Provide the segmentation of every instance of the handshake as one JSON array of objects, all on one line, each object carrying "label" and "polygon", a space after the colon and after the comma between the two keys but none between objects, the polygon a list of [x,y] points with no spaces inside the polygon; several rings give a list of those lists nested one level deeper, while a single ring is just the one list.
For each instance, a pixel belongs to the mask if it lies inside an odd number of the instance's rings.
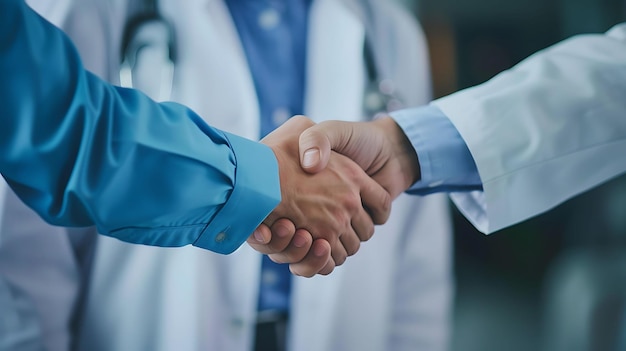
[{"label": "handshake", "polygon": [[293,274],[309,277],[318,274],[326,275],[359,250],[360,243],[371,238],[374,232],[374,225],[384,224],[390,215],[391,201],[420,179],[418,158],[409,140],[392,118],[386,117],[370,122],[351,122],[329,121],[316,124],[306,117],[295,116],[261,141],[274,151],[278,162],[282,201],[247,240],[248,244],[258,251],[268,255],[275,262],[289,264]]}]

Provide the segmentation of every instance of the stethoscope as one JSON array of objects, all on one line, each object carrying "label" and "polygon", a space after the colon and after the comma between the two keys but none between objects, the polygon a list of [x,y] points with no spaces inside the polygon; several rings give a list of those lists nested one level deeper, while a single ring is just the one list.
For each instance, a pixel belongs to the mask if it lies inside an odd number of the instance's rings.
[{"label": "stethoscope", "polygon": [[404,107],[403,101],[399,95],[393,82],[391,79],[381,79],[381,75],[378,67],[376,63],[374,52],[370,41],[366,36],[364,43],[363,54],[367,79],[364,95],[363,106],[363,112],[365,116],[374,119],[387,115],[387,113],[395,111]]},{"label": "stethoscope", "polygon": [[[156,101],[163,101],[171,99],[174,80],[174,72],[177,58],[176,35],[174,25],[159,13],[157,0],[143,0],[137,15],[133,16],[126,24],[123,34],[121,62],[119,76],[121,86],[141,89]],[[363,51],[367,82],[364,93],[363,114],[371,119],[403,107],[403,101],[399,96],[392,81],[388,79],[381,79],[380,69],[377,65],[372,46],[366,35]],[[140,71],[144,60],[159,60],[160,72],[144,72]],[[139,85],[138,81],[149,81],[150,84]],[[141,76],[147,79],[137,79]],[[151,67],[155,65],[145,65]]]},{"label": "stethoscope", "polygon": [[[121,60],[119,76],[121,86],[140,89],[155,100],[160,101],[171,100],[174,78],[174,73],[177,57],[175,29],[171,22],[166,19],[159,13],[157,0],[142,0],[137,13],[126,23],[123,33],[121,52]],[[160,67],[158,72],[153,71],[148,72],[142,71],[142,67]],[[143,65],[142,62],[158,60],[157,65]],[[141,85],[137,82],[151,82]]]}]

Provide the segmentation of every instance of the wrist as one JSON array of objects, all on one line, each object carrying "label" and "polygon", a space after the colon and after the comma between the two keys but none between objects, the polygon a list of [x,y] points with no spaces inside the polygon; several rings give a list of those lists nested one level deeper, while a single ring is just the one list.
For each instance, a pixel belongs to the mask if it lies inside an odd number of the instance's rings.
[{"label": "wrist", "polygon": [[376,120],[373,123],[377,125],[383,132],[388,141],[391,156],[395,159],[399,166],[404,180],[403,187],[407,189],[420,180],[421,176],[418,156],[411,142],[400,126],[396,122],[393,118],[387,116]]}]

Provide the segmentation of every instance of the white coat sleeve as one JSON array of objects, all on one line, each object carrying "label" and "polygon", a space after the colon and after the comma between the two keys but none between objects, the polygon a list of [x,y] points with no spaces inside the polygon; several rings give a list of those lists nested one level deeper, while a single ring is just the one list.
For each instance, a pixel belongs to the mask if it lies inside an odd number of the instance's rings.
[{"label": "white coat sleeve", "polygon": [[483,191],[450,194],[453,200],[463,214],[482,232],[490,233],[537,215],[580,193],[621,174],[626,171],[626,23],[615,27],[605,34],[576,36],[533,55],[512,69],[502,73],[488,82],[441,99],[434,102],[451,120],[466,143],[476,163],[483,185]]}]

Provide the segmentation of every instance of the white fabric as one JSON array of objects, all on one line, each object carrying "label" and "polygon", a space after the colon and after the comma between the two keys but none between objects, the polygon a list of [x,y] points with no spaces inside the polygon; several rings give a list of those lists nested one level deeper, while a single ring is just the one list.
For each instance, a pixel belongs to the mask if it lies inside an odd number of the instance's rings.
[{"label": "white fabric", "polygon": [[436,103],[455,125],[466,142],[476,162],[485,192],[451,194],[452,198],[459,208],[480,231],[490,233],[543,212],[574,196],[614,177],[626,172],[626,24],[620,24],[606,34],[583,35],[572,38],[536,54],[486,83],[439,100]]},{"label": "white fabric", "polygon": [[[362,245],[361,251],[330,276],[311,279],[296,278],[294,285],[289,344],[291,350],[445,350],[447,346],[449,311],[452,290],[450,254],[451,229],[446,196],[422,198],[404,196],[395,202],[392,217],[387,225],[380,227],[372,241]],[[221,256],[194,248],[168,249],[130,245],[101,236],[97,248],[80,340],[81,350],[223,350],[251,350],[259,287],[261,256],[246,246],[230,256]],[[253,138],[260,134],[257,98],[236,29],[222,0],[160,1],[164,13],[176,26],[179,58],[174,80],[174,99],[192,107],[211,124],[223,129]],[[306,112],[317,121],[325,118],[356,119],[360,116],[365,79],[363,61],[364,26],[354,14],[336,0],[316,0],[311,11],[307,75]],[[89,67],[105,77],[116,81],[115,61],[119,56],[119,38],[109,36],[110,30],[123,25],[125,7],[116,3],[86,17],[86,12],[76,12],[69,20],[68,27]],[[429,76],[412,76],[414,89],[405,93],[418,103],[426,103],[430,97]],[[413,23],[404,14],[391,18],[413,31],[404,34],[411,38],[424,39]],[[423,41],[405,43],[409,54],[426,51]],[[425,60],[420,56],[420,72],[427,72]],[[85,23],[97,23],[101,26],[78,26]],[[93,55],[107,49],[107,56]],[[404,50],[387,46],[386,50]]]},{"label": "white fabric", "polygon": [[44,17],[50,22],[59,27],[62,27],[74,1],[75,0],[26,0],[27,4],[34,10]]},{"label": "white fabric", "polygon": [[[0,311],[22,311],[18,317],[20,330],[38,330],[40,335],[29,334],[33,339],[29,343],[41,344],[47,350],[67,350],[71,342],[70,324],[74,306],[79,292],[80,274],[70,240],[67,235],[64,228],[51,226],[46,223],[32,210],[22,203],[12,191],[7,191],[1,200],[5,201],[4,212],[4,219],[0,228],[2,239],[0,246],[0,280],[13,287],[12,302],[0,301]],[[11,335],[3,335],[4,331],[0,330],[0,340]]]}]

